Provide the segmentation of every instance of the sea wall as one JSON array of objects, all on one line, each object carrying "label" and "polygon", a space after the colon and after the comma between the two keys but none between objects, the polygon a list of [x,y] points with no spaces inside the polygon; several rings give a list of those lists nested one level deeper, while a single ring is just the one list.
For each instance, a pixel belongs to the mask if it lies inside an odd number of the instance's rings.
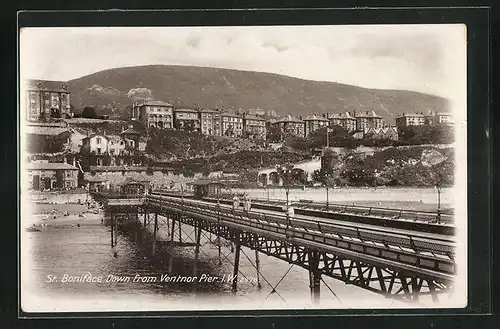
[{"label": "sea wall", "polygon": [[120,185],[127,180],[147,181],[154,187],[169,187],[173,185],[176,188],[180,189],[182,183],[185,187],[185,184],[191,182],[195,179],[201,178],[203,174],[199,173],[195,174],[194,177],[186,177],[181,174],[177,175],[171,172],[155,171],[148,173],[144,171],[99,171],[94,173],[86,172],[84,175],[84,179],[89,182],[108,182],[112,186]]}]

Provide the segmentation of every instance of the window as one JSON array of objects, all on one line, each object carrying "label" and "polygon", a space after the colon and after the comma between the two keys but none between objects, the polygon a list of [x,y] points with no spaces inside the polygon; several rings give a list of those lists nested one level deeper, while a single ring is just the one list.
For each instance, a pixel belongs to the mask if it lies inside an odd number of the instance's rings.
[{"label": "window", "polygon": [[96,142],[97,144],[101,144],[101,139],[99,136],[97,139],[96,137]]},{"label": "window", "polygon": [[72,171],[68,170],[66,172],[65,170],[66,176],[67,177],[72,177],[72,173],[73,175]]}]

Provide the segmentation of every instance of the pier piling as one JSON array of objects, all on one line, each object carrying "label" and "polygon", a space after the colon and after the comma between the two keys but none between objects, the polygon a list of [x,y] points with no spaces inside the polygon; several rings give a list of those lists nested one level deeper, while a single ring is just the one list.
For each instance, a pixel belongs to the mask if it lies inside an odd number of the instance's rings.
[{"label": "pier piling", "polygon": [[152,251],[152,255],[154,258],[156,251],[156,238],[158,226],[158,215],[159,214],[155,213],[155,217],[153,231],[153,236]]},{"label": "pier piling", "polygon": [[309,254],[310,279],[310,283],[312,299],[313,303],[315,304],[319,303],[320,299],[320,289],[321,277],[321,273],[319,269],[320,254],[315,251],[311,251]]},{"label": "pier piling", "polygon": [[114,229],[114,214],[112,213],[111,212],[111,216],[110,220],[111,218],[110,224],[111,232],[110,230],[111,246],[113,249],[114,245],[114,231],[113,233]]},{"label": "pier piling", "polygon": [[234,269],[233,274],[232,291],[235,293],[237,290],[237,279],[239,271],[240,250],[241,250],[240,236],[240,232],[236,232],[235,237],[235,246],[236,244],[235,252]]},{"label": "pier piling", "polygon": [[261,288],[260,277],[260,266],[259,253],[257,249],[255,249],[256,268],[257,285],[259,289]]},{"label": "pier piling", "polygon": [[118,221],[116,217],[115,222],[115,230],[114,239],[114,243],[115,247],[117,245],[118,231]]},{"label": "pier piling", "polygon": [[193,276],[197,276],[197,269],[199,254],[200,243],[201,235],[201,226],[199,222],[195,227],[196,237],[195,253],[194,258],[193,272]]}]

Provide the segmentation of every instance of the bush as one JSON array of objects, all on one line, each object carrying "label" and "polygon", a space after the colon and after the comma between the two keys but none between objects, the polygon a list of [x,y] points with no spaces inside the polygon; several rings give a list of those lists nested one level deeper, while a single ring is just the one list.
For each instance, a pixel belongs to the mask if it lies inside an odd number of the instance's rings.
[{"label": "bush", "polygon": [[449,144],[454,142],[454,126],[440,125],[433,126],[425,125],[420,126],[412,126],[404,127],[400,128],[399,135],[399,140],[397,145],[411,145],[434,144]]}]

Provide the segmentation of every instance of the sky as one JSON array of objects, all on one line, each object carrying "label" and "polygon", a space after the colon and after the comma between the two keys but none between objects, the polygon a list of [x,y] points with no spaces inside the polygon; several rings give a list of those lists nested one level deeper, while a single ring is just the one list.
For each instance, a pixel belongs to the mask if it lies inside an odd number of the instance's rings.
[{"label": "sky", "polygon": [[309,80],[330,81],[370,88],[411,90],[441,96],[452,100],[465,91],[465,25],[370,25],[233,27],[118,27],[36,28],[24,28],[20,35],[20,73],[22,79],[29,78],[66,81],[107,69],[129,66],[158,64],[204,66],[275,73]]}]

